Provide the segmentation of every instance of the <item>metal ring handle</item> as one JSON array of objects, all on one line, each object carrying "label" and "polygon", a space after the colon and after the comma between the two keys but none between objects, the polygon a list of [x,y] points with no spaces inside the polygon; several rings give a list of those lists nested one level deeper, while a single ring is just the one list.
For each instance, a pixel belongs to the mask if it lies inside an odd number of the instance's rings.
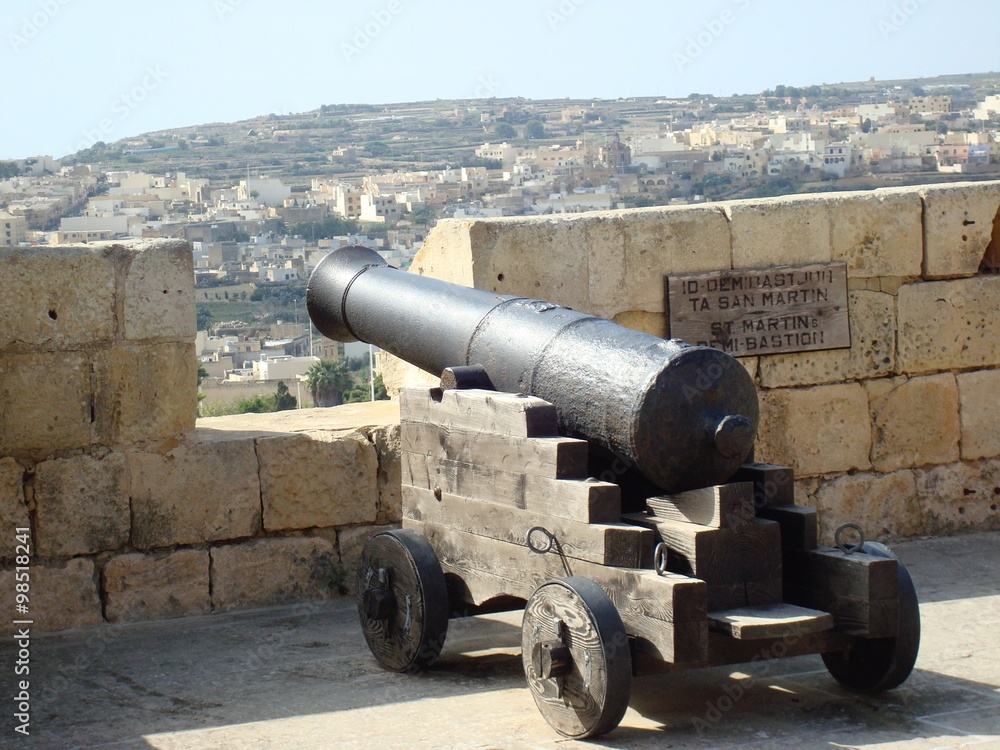
[{"label": "metal ring handle", "polygon": [[654,549],[653,561],[654,567],[658,575],[664,575],[667,571],[669,549],[665,543],[659,542]]},{"label": "metal ring handle", "polygon": [[[865,538],[863,530],[860,525],[850,522],[842,524],[836,531],[834,540],[836,547],[842,551],[847,556],[861,551],[865,543]],[[850,529],[856,531],[859,537],[859,541],[854,544],[850,544],[842,542],[842,535],[844,531]]]},{"label": "metal ring handle", "polygon": [[[543,527],[539,526],[532,526],[526,533],[525,539],[527,547],[533,552],[537,554],[545,554],[552,550],[555,545],[555,536],[549,531]],[[535,546],[532,540],[532,535],[537,532],[540,533],[546,537],[547,544],[544,546]]]}]

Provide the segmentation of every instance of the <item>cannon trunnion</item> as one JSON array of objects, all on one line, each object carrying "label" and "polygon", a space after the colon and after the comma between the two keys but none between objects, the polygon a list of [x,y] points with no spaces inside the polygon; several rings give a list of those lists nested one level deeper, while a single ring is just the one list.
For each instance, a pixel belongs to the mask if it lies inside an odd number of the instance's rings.
[{"label": "cannon trunnion", "polygon": [[[753,383],[740,363],[722,352],[649,336],[548,303],[468,289],[397,271],[368,249],[351,246],[327,255],[309,281],[309,312],[319,329],[333,338],[368,340],[441,377],[441,387],[404,389],[401,396],[402,529],[375,535],[365,546],[357,571],[358,611],[365,637],[375,658],[389,670],[413,672],[430,667],[444,647],[450,618],[523,607],[522,660],[528,687],[542,716],[564,737],[591,738],[617,728],[628,707],[633,673],[680,669],[819,653],[834,679],[856,692],[891,689],[907,679],[917,656],[920,628],[916,593],[905,568],[886,547],[861,540],[831,548],[818,545],[816,511],[795,504],[792,470],[749,461],[759,413]],[[655,486],[622,511],[622,470],[594,479],[594,451],[613,454],[622,467],[635,468]]]}]

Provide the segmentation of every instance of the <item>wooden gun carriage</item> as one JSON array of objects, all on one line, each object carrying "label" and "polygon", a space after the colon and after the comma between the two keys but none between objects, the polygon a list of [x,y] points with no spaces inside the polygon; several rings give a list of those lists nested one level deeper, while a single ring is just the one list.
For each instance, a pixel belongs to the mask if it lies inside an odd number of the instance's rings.
[{"label": "wooden gun carriage", "polygon": [[405,389],[401,394],[403,528],[373,536],[362,552],[357,574],[360,619],[368,645],[384,668],[415,672],[432,664],[443,648],[450,617],[523,607],[522,657],[527,683],[541,714],[557,732],[572,738],[594,737],[616,728],[627,709],[632,675],[650,669],[678,670],[749,661],[764,653],[777,656],[819,653],[836,681],[858,692],[889,689],[901,684],[912,670],[919,644],[919,613],[912,581],[894,555],[882,545],[860,542],[831,548],[818,545],[816,512],[795,504],[791,469],[751,462],[758,413],[753,383],[740,365],[723,352],[659,339],[540,301],[501,296],[400,273],[371,251],[352,246],[330,254],[315,270],[309,285],[309,313],[320,330],[334,338],[369,340],[442,377],[439,388]]}]

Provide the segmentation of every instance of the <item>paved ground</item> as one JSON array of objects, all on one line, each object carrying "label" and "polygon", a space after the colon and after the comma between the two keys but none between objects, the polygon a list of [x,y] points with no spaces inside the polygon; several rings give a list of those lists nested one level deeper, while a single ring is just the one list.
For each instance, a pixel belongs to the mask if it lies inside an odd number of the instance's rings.
[{"label": "paved ground", "polygon": [[[92,630],[35,638],[31,653],[31,738],[13,732],[13,651],[7,642],[0,653],[3,708],[0,712],[0,747],[204,750],[211,748],[535,748],[584,746],[557,738],[537,712],[523,682],[519,658],[519,617],[507,615],[454,623],[443,657],[432,672],[416,678],[380,671],[366,651],[351,600]],[[765,666],[715,669],[635,679],[631,706],[620,728],[594,744],[611,748],[864,748],[920,750],[961,747],[1000,748],[1000,533],[903,543],[895,548],[911,571],[920,595],[924,637],[917,669],[902,689],[861,698],[842,691],[826,673],[818,656],[784,659]]]}]

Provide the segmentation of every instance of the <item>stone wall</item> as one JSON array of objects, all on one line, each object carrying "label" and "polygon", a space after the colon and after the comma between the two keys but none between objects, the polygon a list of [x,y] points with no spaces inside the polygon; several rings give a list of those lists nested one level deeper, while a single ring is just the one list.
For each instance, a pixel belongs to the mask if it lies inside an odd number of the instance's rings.
[{"label": "stone wall", "polygon": [[[758,460],[795,467],[798,503],[817,507],[825,541],[843,520],[861,522],[869,536],[884,539],[1000,527],[1000,300],[1000,277],[981,264],[1000,249],[1000,182],[986,182],[778,198],[549,217],[440,222],[413,263],[414,272],[497,292],[541,298],[611,319],[658,336],[666,335],[664,275],[843,260],[848,268],[851,349],[742,358],[758,387],[763,412],[756,453]],[[388,364],[387,384],[427,382],[427,376],[397,362]]]},{"label": "stone wall", "polygon": [[367,535],[399,520],[398,406],[388,403],[197,421],[194,285],[191,249],[182,241],[0,250],[0,277],[6,281],[0,317],[0,607],[14,613],[16,529],[28,528],[32,546],[28,613],[36,631],[170,617],[340,595],[352,587],[354,562]]}]

